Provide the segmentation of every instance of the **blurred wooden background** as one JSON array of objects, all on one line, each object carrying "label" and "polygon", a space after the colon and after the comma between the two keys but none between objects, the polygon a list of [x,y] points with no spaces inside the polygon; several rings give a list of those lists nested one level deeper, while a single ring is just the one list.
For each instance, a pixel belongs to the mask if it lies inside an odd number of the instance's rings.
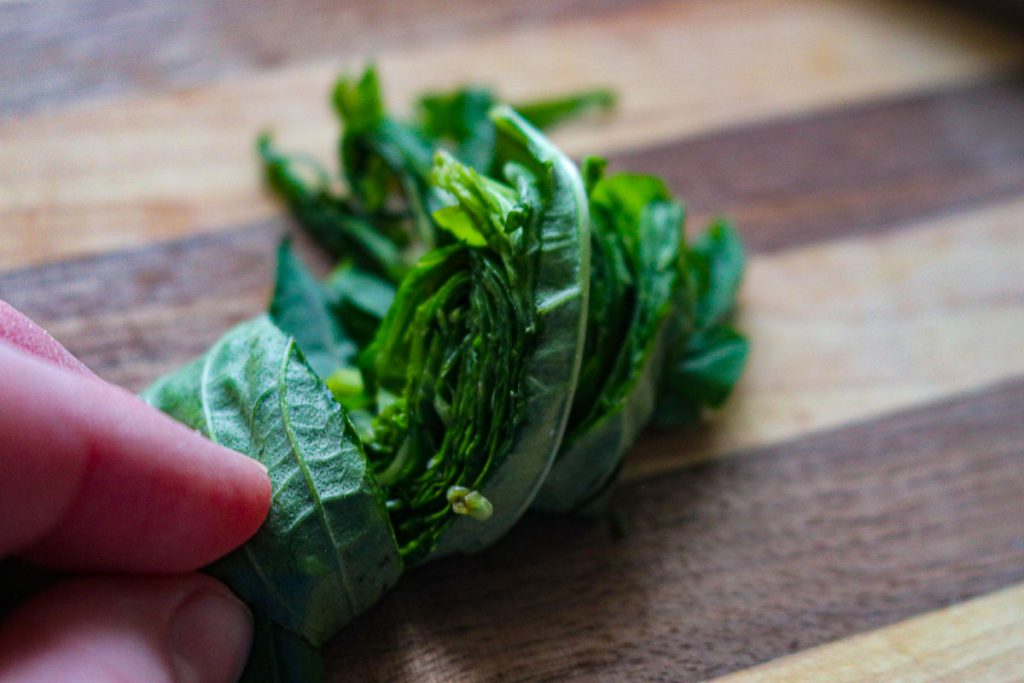
[{"label": "blurred wooden background", "polygon": [[1018,681],[1024,679],[1024,37],[1006,15],[971,14],[966,3],[814,0],[638,0],[400,1],[2,0],[0,4],[0,296],[42,323],[101,375],[135,390],[204,349],[234,322],[261,311],[269,289],[273,245],[289,224],[261,187],[252,146],[257,131],[272,127],[283,144],[330,156],[336,132],[325,98],[334,75],[376,58],[391,101],[401,110],[420,90],[482,81],[517,99],[594,85],[613,86],[622,96],[619,112],[557,131],[556,140],[574,154],[607,153],[614,168],[663,174],[690,205],[693,229],[718,212],[737,220],[753,252],[739,321],[754,341],[751,368],[734,401],[709,429],[646,435],[630,456],[619,501],[630,532],[616,541],[605,524],[529,516],[509,538],[482,556],[452,559],[418,571],[328,647],[330,680],[446,681],[619,680],[695,681],[727,675],[729,681]]}]

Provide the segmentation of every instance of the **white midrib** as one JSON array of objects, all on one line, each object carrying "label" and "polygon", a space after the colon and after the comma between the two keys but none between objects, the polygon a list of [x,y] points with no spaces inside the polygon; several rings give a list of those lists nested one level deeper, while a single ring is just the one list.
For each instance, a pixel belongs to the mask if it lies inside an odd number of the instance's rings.
[{"label": "white midrib", "polygon": [[[223,342],[218,342],[209,352],[204,363],[200,384],[200,401],[207,433],[211,440],[221,446],[230,447],[222,442],[215,430],[213,418],[209,408],[211,404],[209,390],[211,383],[213,361],[220,353]],[[278,590],[274,583],[270,580],[253,551],[249,543],[245,543],[240,548],[245,557],[268,592],[272,594],[278,604],[291,614],[296,623],[301,623],[301,615],[294,611],[291,601],[287,600]]]},{"label": "white midrib", "polygon": [[338,541],[333,534],[320,497],[307,466],[299,451],[298,445],[293,431],[286,400],[287,386],[284,380],[290,362],[295,352],[295,344],[294,339],[290,339],[285,351],[279,374],[278,382],[279,390],[279,405],[291,453],[297,466],[302,473],[305,480],[316,511],[325,533],[330,541],[333,556],[340,574],[340,586],[350,609],[350,614],[354,615],[357,610],[355,600],[350,588],[348,574],[339,550],[340,546]]}]

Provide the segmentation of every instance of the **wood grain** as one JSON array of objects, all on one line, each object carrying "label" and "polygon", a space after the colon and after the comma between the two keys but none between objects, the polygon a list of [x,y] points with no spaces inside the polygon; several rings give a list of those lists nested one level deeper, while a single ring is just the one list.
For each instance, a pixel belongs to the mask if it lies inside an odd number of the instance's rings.
[{"label": "wood grain", "polygon": [[753,252],[739,320],[754,340],[750,369],[731,405],[709,428],[647,435],[629,457],[619,502],[630,533],[616,541],[606,523],[530,516],[508,539],[480,557],[454,558],[420,570],[327,648],[331,680],[457,681],[580,680],[694,681],[741,671],[729,683],[776,680],[897,681],[1017,681],[1024,666],[1024,353],[1024,125],[1024,44],[1010,26],[978,20],[971,3],[823,0],[569,0],[381,2],[153,0],[0,1],[0,294],[41,321],[104,376],[136,389],[202,351],[230,325],[263,309],[269,291],[274,244],[288,226],[261,188],[251,147],[255,132],[272,125],[284,146],[312,150],[329,162],[336,129],[323,99],[336,72],[377,56],[390,100],[404,111],[422,89],[486,80],[515,100],[602,83],[620,90],[621,112],[557,131],[557,141],[574,154],[610,153],[613,167],[659,173],[687,200],[695,229],[718,211],[737,219]]},{"label": "wood grain", "polygon": [[990,595],[924,615],[862,635],[819,647],[744,671],[717,679],[714,683],[809,683],[826,680],[835,683],[921,683],[965,681],[986,681],[990,683],[1017,683],[1024,669],[1024,586],[1019,584]]},{"label": "wood grain", "polygon": [[630,531],[624,539],[614,540],[605,524],[554,518],[529,518],[498,546],[481,556],[443,561],[412,573],[377,608],[346,630],[328,649],[331,680],[452,681],[601,680],[695,681],[722,674],[975,596],[1024,579],[1024,508],[1019,504],[1024,482],[1024,381],[1018,380],[981,393],[706,465],[628,486],[619,498]]},{"label": "wood grain", "polygon": [[0,274],[0,296],[44,326],[72,352],[104,378],[138,391],[157,378],[201,354],[233,324],[265,310],[272,284],[275,247],[283,232],[282,222],[262,223],[230,232],[166,243],[151,247]]},{"label": "wood grain", "polygon": [[893,223],[940,214],[1024,193],[1024,72],[1001,80],[913,96],[889,99],[726,130],[613,155],[612,168],[646,171],[663,177],[685,200],[698,225],[711,215],[725,214],[740,225],[752,227],[745,233],[751,247],[761,252],[843,235],[870,233]]},{"label": "wood grain", "polygon": [[598,15],[615,8],[620,12],[643,1],[599,0],[489,0],[433,0],[411,3],[400,0],[359,0],[344,2],[296,0],[181,0],[171,3],[158,0],[45,0],[0,4],[0,116],[54,108],[83,100],[164,91],[277,67],[312,58],[364,56],[400,46],[425,47],[467,35],[518,29],[539,23],[554,23],[577,14]]},{"label": "wood grain", "polygon": [[1024,5],[1018,0],[975,0],[964,5],[985,15],[991,21],[1016,30],[1024,35]]},{"label": "wood grain", "polygon": [[903,226],[901,230],[868,238],[853,238],[758,256],[751,261],[741,298],[738,324],[752,339],[749,367],[727,409],[697,432],[648,433],[638,444],[623,473],[624,478],[643,478],[709,457],[777,441],[943,397],[1024,372],[1021,336],[1024,326],[1024,238],[1024,194],[1016,200],[947,217]]},{"label": "wood grain", "polygon": [[[1017,37],[930,3],[843,2],[839,0],[734,0],[726,2],[646,3],[622,12],[575,15],[556,22],[518,26],[494,35],[470,35],[437,45],[400,47],[378,55],[391,101],[404,105],[424,88],[453,86],[467,81],[497,82],[511,99],[537,96],[601,83],[619,90],[623,105],[612,119],[564,129],[555,137],[575,154],[624,150],[745,123],[969,81],[1023,63],[1024,47]],[[0,124],[0,223],[6,226],[0,268],[9,268],[214,230],[274,215],[276,209],[261,192],[251,144],[257,131],[272,125],[285,145],[330,156],[336,129],[324,101],[340,62],[333,59],[244,75],[183,90],[112,100]],[[355,58],[340,60],[348,68],[357,66]]]}]

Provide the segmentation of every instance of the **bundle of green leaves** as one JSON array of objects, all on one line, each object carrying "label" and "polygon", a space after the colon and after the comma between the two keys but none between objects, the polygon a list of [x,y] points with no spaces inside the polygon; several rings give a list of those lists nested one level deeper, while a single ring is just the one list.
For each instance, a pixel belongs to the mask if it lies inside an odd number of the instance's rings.
[{"label": "bundle of green leaves", "polygon": [[747,341],[728,324],[743,267],[743,250],[735,230],[720,220],[692,245],[685,242],[682,209],[657,177],[629,174],[605,175],[603,159],[587,158],[579,168],[538,131],[584,111],[611,106],[613,97],[601,90],[515,107],[503,106],[484,88],[421,97],[415,121],[401,122],[386,113],[373,68],[356,79],[340,79],[332,97],[344,128],[338,150],[344,177],[336,178],[305,156],[283,154],[266,135],[258,141],[269,184],[288,205],[297,222],[337,263],[324,282],[314,277],[286,242],[280,246],[275,289],[268,314],[232,329],[202,358],[157,382],[143,394],[147,401],[214,440],[261,461],[269,468],[274,494],[268,521],[246,545],[209,568],[254,608],[258,635],[244,679],[254,681],[307,681],[322,676],[318,647],[393,585],[405,569],[444,555],[479,551],[502,537],[529,507],[562,513],[603,510],[627,449],[644,426],[686,424],[723,403],[742,372]]}]

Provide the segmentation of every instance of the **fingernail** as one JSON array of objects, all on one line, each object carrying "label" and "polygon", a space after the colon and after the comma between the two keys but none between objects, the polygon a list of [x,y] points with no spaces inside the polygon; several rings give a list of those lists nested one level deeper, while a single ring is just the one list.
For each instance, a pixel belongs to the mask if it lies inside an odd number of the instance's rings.
[{"label": "fingernail", "polygon": [[169,648],[179,683],[224,683],[237,680],[241,675],[250,650],[253,630],[253,618],[246,606],[232,596],[209,590],[201,590],[186,598],[172,619],[169,636]]}]

